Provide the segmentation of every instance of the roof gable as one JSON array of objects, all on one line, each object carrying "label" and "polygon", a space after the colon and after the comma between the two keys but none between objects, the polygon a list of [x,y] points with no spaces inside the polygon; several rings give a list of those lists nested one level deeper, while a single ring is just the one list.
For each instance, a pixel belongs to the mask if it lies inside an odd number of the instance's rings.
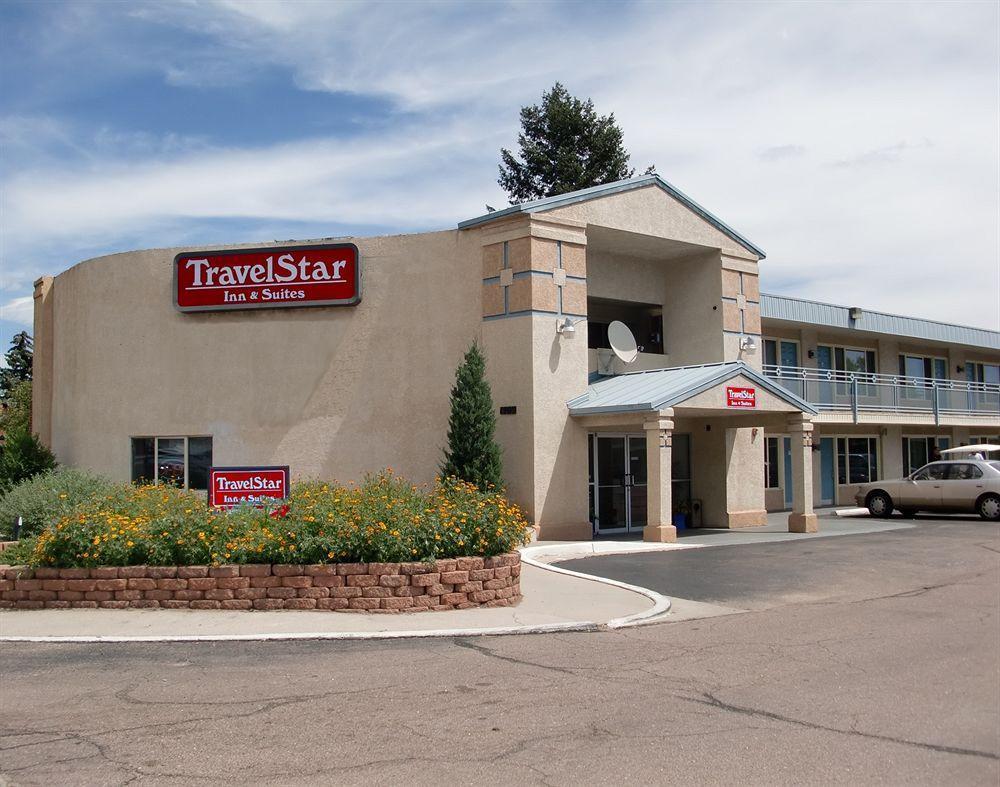
[{"label": "roof gable", "polygon": [[816,415],[816,409],[795,394],[770,380],[742,361],[636,372],[603,379],[591,384],[586,392],[566,402],[572,416],[584,415],[641,412],[653,412],[678,405],[712,388],[737,377],[742,377],[798,411]]},{"label": "roof gable", "polygon": [[519,214],[532,214],[591,200],[607,197],[615,194],[651,186],[659,188],[716,229],[747,250],[762,259],[766,256],[765,252],[657,174],[649,174],[528,202],[491,212],[459,223],[458,229],[469,229],[489,222]]}]

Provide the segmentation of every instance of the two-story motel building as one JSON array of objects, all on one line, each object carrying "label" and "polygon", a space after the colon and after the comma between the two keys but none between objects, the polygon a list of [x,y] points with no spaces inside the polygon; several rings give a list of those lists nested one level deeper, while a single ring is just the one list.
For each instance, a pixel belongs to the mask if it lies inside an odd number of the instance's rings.
[{"label": "two-story motel building", "polygon": [[[947,446],[1000,439],[1000,333],[760,293],[759,277],[764,251],[660,178],[654,174],[491,212],[442,232],[295,243],[298,253],[350,242],[358,255],[354,296],[311,308],[274,296],[280,308],[180,309],[177,272],[184,264],[211,279],[204,249],[161,249],[130,252],[93,259],[35,283],[34,428],[62,461],[120,479],[161,478],[203,489],[208,465],[290,465],[292,476],[355,480],[386,465],[418,481],[431,481],[440,463],[455,367],[474,339],[486,351],[509,494],[540,528],[542,538],[575,539],[640,530],[648,540],[672,540],[676,514],[695,526],[732,528],[762,525],[768,511],[789,510],[788,527],[799,532],[816,528],[815,506],[851,503],[857,483],[904,474]],[[607,325],[617,319],[630,326],[642,351],[628,367],[608,350]],[[225,290],[236,278],[210,280],[218,297],[236,301],[272,274],[273,260],[264,268],[245,267],[239,289]],[[278,259],[288,243],[262,249]]]}]

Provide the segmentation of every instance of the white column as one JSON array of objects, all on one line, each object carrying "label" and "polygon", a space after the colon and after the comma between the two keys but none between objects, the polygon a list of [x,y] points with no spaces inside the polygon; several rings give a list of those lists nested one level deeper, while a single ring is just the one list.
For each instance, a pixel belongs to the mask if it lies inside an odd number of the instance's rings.
[{"label": "white column", "polygon": [[813,509],[812,433],[813,425],[809,417],[804,414],[789,417],[788,428],[791,438],[793,501],[792,510],[788,518],[788,532],[810,533],[818,531],[818,521]]},{"label": "white column", "polygon": [[647,524],[643,530],[644,541],[663,542],[672,542],[676,540],[676,528],[672,523],[672,493],[671,462],[673,419],[673,409],[660,411],[659,417],[644,424],[647,452]]}]

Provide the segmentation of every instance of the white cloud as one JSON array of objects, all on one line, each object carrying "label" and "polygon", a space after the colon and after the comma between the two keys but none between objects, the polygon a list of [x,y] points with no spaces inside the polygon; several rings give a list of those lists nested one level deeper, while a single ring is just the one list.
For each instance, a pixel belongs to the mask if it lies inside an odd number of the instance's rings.
[{"label": "white cloud", "polygon": [[987,4],[652,4],[600,6],[527,4],[172,3],[128,7],[131,18],[214,38],[215,46],[174,52],[151,64],[176,85],[244,83],[257,67],[288,68],[301,88],[387,97],[400,113],[393,125],[349,141],[321,138],[249,148],[209,148],[203,140],[124,137],[126,153],[116,151],[116,129],[105,129],[105,144],[82,145],[58,126],[46,130],[62,146],[78,145],[77,157],[18,169],[4,187],[4,290],[24,289],[38,272],[31,251],[42,237],[50,245],[114,245],[115,239],[141,237],[145,227],[210,218],[257,219],[263,224],[302,221],[412,228],[446,227],[504,201],[495,182],[498,147],[515,142],[518,109],[560,78],[574,94],[592,96],[600,113],[615,111],[638,169],[655,162],[660,173],[767,250],[763,285],[819,299],[999,328],[1000,264],[997,217],[1000,212],[997,7]]},{"label": "white cloud", "polygon": [[27,296],[23,297],[15,298],[0,306],[0,320],[4,320],[27,326],[31,326],[33,321],[33,296]]}]

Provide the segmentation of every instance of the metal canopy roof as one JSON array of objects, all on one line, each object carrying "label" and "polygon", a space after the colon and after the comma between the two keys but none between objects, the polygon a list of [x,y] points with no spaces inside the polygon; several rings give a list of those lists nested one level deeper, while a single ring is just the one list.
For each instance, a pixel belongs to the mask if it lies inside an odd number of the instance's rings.
[{"label": "metal canopy roof", "polygon": [[567,205],[598,198],[651,185],[657,186],[707,222],[761,259],[765,258],[765,252],[657,174],[649,174],[528,202],[487,213],[459,223],[458,229],[467,229],[505,217],[521,213],[528,214],[546,211]]},{"label": "metal canopy roof", "polygon": [[630,373],[602,379],[590,385],[585,393],[570,400],[567,404],[572,416],[637,412],[653,412],[679,404],[700,393],[740,375],[805,413],[816,414],[817,410],[798,396],[773,382],[742,361],[664,369]]},{"label": "metal canopy roof", "polygon": [[851,319],[851,307],[836,305],[796,298],[761,293],[761,318],[830,327],[850,329],[865,332],[959,344],[996,350],[1000,348],[1000,332],[917,318],[884,313],[862,309],[859,319]]}]

